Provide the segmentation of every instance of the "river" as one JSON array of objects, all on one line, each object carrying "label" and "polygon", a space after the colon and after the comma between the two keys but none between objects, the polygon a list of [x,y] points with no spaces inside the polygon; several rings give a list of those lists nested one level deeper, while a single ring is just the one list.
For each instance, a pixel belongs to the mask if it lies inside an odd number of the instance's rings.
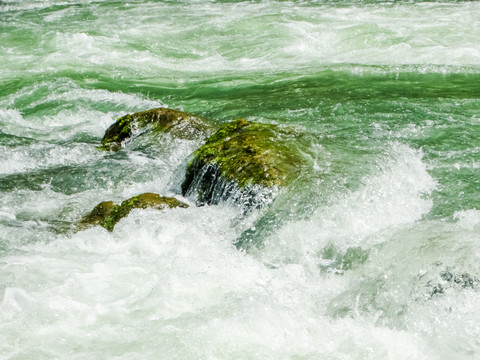
[{"label": "river", "polygon": [[[0,6],[0,359],[129,359],[358,359],[480,359],[480,42],[480,2],[355,1],[234,1],[180,0],[158,1],[2,0]],[[158,107],[169,107],[212,118],[218,126],[237,118],[289,127],[303,134],[295,142],[306,164],[297,182],[281,190],[270,206],[247,213],[231,203],[197,207],[193,198],[180,196],[185,167],[201,140],[182,140],[166,134],[134,141],[117,153],[97,149],[106,128],[122,115]],[[189,209],[134,210],[110,232],[100,227],[75,232],[74,224],[102,200],[121,201],[144,191],[174,196],[190,205]],[[239,238],[255,246],[237,249]]]}]

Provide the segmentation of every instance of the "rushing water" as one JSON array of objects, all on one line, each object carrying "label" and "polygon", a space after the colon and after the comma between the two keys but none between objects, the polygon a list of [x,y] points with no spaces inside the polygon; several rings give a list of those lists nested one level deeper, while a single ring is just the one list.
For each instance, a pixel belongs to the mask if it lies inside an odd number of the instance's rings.
[{"label": "rushing water", "polygon": [[[9,359],[480,359],[480,122],[480,2],[272,1],[156,1],[2,0],[0,10],[0,358]],[[282,191],[269,208],[244,215],[230,204],[196,207],[193,199],[178,196],[186,162],[199,143],[163,135],[135,142],[116,154],[96,149],[106,128],[120,115],[165,106],[210,117],[220,124],[242,116],[254,121],[289,125],[304,134],[291,144],[303,153],[306,165],[298,181]],[[75,233],[71,226],[102,200],[122,200],[146,191],[177,197],[191,205],[188,209],[132,211],[111,233],[99,227]],[[240,252],[234,245],[239,239],[257,245]]]}]

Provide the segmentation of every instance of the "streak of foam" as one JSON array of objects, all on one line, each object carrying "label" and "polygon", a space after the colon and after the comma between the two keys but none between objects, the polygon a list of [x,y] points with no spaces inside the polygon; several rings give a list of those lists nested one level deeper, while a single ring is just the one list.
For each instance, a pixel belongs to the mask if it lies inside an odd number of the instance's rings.
[{"label": "streak of foam", "polygon": [[91,146],[83,144],[72,146],[63,146],[48,144],[35,144],[37,145],[24,146],[12,148],[13,147],[0,146],[1,151],[0,160],[2,164],[0,171],[2,175],[18,173],[55,166],[85,164],[99,157],[98,150]]},{"label": "streak of foam", "polygon": [[[55,26],[55,22],[48,22],[50,31],[39,40],[45,52],[41,57],[27,50],[6,45],[4,53],[13,53],[4,57],[9,69],[3,76],[16,72],[18,67],[36,73],[54,73],[59,70],[74,70],[80,68],[96,72],[99,67],[112,78],[117,78],[120,73],[133,79],[173,79],[183,82],[185,73],[206,77],[224,72],[259,72],[291,69],[335,64],[422,65],[480,66],[478,20],[479,4],[475,2],[448,4],[405,4],[394,6],[337,7],[328,5],[309,7],[287,2],[268,1],[260,3],[219,3],[201,2],[189,3],[179,11],[176,7],[172,18],[164,21],[157,20],[177,6],[169,3],[146,4],[142,7],[93,7],[89,10],[95,14],[88,24],[93,31],[86,31],[83,21],[66,29]],[[66,10],[51,14],[62,19]],[[125,20],[118,23],[119,16]]]},{"label": "streak of foam", "polygon": [[[68,79],[59,79],[55,81],[42,82],[23,88],[0,101],[0,130],[5,133],[22,137],[29,137],[47,140],[64,140],[69,139],[76,134],[83,132],[96,137],[101,137],[106,128],[117,118],[128,113],[157,107],[166,106],[160,101],[152,101],[135,94],[129,94],[99,89],[84,89]],[[18,110],[10,108],[17,107],[20,102],[24,112],[37,108],[43,108],[48,106],[50,110],[46,113],[35,115],[24,115]]]}]

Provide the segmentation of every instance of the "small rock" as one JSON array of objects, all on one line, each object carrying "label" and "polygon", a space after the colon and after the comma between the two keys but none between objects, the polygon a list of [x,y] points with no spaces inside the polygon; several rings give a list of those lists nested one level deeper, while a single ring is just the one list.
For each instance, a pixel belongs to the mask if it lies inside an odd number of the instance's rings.
[{"label": "small rock", "polygon": [[113,201],[107,201],[99,204],[77,224],[80,230],[93,226],[99,225],[112,232],[115,226],[122,218],[127,217],[131,210],[139,208],[143,209],[150,208],[161,210],[169,208],[174,208],[178,207],[183,208],[188,208],[189,206],[175,198],[171,197],[164,197],[154,193],[144,193],[123,201],[120,205],[114,205]]}]

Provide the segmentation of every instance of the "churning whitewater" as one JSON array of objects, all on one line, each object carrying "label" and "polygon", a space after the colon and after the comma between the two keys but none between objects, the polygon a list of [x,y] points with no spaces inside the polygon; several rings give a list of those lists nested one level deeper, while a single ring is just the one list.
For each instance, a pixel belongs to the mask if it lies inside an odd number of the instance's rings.
[{"label": "churning whitewater", "polygon": [[[2,0],[0,8],[0,359],[352,359],[440,359],[480,359],[480,139],[480,2],[355,1],[218,1],[196,0],[152,1]],[[123,144],[119,152],[101,150],[101,140],[109,126],[124,115],[162,107],[176,109],[209,118],[217,128],[239,118],[289,131],[287,147],[301,158],[295,181],[266,195],[265,206],[247,209],[228,199],[215,204],[199,204],[194,193],[181,194],[187,166],[205,140],[146,130]],[[80,230],[75,225],[101,201],[121,202],[144,192],[181,199],[189,208],[133,209],[109,231],[98,225]],[[285,138],[273,137],[270,141],[280,143]]]}]

